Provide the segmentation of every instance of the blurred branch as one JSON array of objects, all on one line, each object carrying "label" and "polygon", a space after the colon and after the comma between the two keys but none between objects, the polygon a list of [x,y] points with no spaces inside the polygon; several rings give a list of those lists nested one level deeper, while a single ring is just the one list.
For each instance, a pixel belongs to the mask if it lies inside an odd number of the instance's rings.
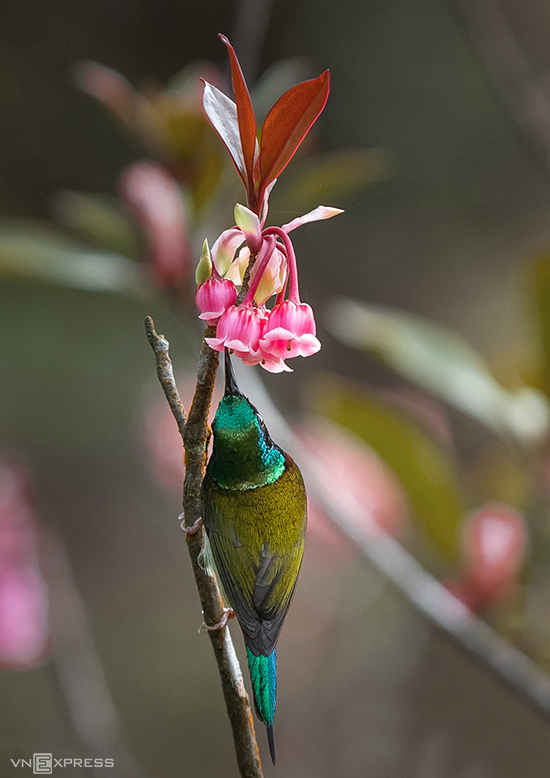
[{"label": "blurred branch", "polygon": [[262,49],[266,35],[271,7],[273,0],[241,0],[238,10],[234,36],[235,48],[239,56],[241,66],[249,84],[253,84],[257,77]]},{"label": "blurred branch", "polygon": [[472,40],[492,79],[499,92],[505,106],[517,124],[517,128],[529,145],[544,161],[546,172],[550,175],[550,97],[538,81],[517,41],[498,0],[455,0],[455,5],[465,26],[468,36]]},{"label": "blurred branch", "polygon": [[[192,528],[201,517],[200,491],[206,463],[207,441],[209,432],[207,423],[218,364],[218,353],[214,351],[203,341],[199,362],[195,393],[186,422],[185,414],[175,382],[169,352],[169,344],[165,337],[156,333],[152,317],[146,317],[145,324],[148,339],[155,353],[158,377],[177,424],[184,445],[185,461],[185,475],[183,501],[185,528]],[[242,778],[259,778],[263,776],[249,699],[244,685],[242,673],[228,627],[208,631],[219,670],[225,702],[232,729],[237,762]],[[190,557],[206,626],[219,624],[224,616],[224,607],[216,578],[208,576],[198,560],[204,544],[204,530],[201,525],[198,530],[186,535]],[[206,328],[205,336],[213,335],[213,328]]]},{"label": "blurred branch", "polygon": [[[66,549],[61,538],[50,530],[45,537],[47,554],[43,555],[48,564],[47,577],[50,591],[53,664],[73,726],[83,746],[91,758],[100,755],[114,759],[114,775],[126,778],[141,778],[144,774],[123,735],[122,725],[88,626],[84,604],[75,585]],[[95,775],[104,774],[104,769],[94,769]]]},{"label": "blurred branch", "polygon": [[550,717],[550,676],[523,653],[498,635],[490,626],[473,614],[418,563],[415,558],[394,539],[380,529],[374,536],[363,527],[376,525],[375,519],[360,509],[366,521],[357,520],[359,516],[349,516],[333,499],[314,471],[310,454],[303,448],[285,420],[275,407],[265,388],[251,370],[239,370],[238,380],[245,393],[254,397],[254,403],[262,407],[262,413],[274,438],[299,461],[309,492],[315,495],[334,523],[355,545],[369,562],[381,572],[405,597],[410,603],[426,617],[457,646],[465,651],[493,674],[496,679],[510,688],[546,718]]}]

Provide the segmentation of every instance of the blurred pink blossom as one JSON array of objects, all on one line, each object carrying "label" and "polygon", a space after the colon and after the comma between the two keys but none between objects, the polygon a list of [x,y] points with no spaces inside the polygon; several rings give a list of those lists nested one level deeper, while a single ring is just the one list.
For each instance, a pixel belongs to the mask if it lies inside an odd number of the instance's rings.
[{"label": "blurred pink blossom", "polygon": [[463,572],[445,584],[448,589],[473,611],[481,610],[504,597],[517,582],[528,549],[528,534],[525,520],[522,514],[509,505],[496,503],[484,506],[472,513],[462,529],[461,546]]},{"label": "blurred pink blossom", "polygon": [[23,669],[32,667],[43,659],[49,647],[48,602],[46,585],[41,575],[39,563],[39,533],[30,502],[28,477],[23,468],[4,460],[0,462],[0,669]]},{"label": "blurred pink blossom", "polygon": [[484,601],[497,599],[516,581],[525,558],[528,542],[527,528],[523,515],[509,505],[501,504],[489,504],[479,509],[472,514],[464,527],[462,537],[466,579]]},{"label": "blurred pink blossom", "polygon": [[[308,450],[308,467],[312,469],[327,499],[337,504],[360,529],[368,534],[375,535],[385,532],[400,538],[407,532],[409,524],[407,499],[402,487],[394,473],[379,456],[356,436],[327,421],[315,419],[309,421],[298,430],[299,438]],[[312,534],[323,534],[326,538],[326,528],[319,529],[321,523],[316,518],[308,525]]]},{"label": "blurred pink blossom", "polygon": [[192,260],[192,250],[188,235],[184,205],[180,189],[176,181],[162,165],[149,161],[140,161],[129,166],[119,177],[119,191],[122,200],[134,215],[145,236],[149,262],[157,282],[162,289],[171,289],[181,286],[191,274]]}]

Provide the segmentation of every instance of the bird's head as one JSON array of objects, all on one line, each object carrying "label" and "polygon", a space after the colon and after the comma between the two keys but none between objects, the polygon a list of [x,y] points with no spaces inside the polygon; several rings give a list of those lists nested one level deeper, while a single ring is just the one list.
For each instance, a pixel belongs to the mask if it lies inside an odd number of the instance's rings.
[{"label": "bird's head", "polygon": [[269,433],[261,416],[257,410],[241,391],[237,384],[228,350],[225,349],[225,392],[216,414],[213,424],[213,430],[217,440],[223,438],[238,439],[241,445],[248,440],[253,444],[259,445],[262,440],[268,445],[273,445]]},{"label": "bird's head", "polygon": [[234,375],[229,354],[226,349],[225,356],[225,393],[219,405],[212,425],[214,440],[212,466],[217,470],[232,474],[232,481],[238,481],[244,484],[262,485],[281,473],[284,468],[284,456],[272,440],[261,415],[239,388]]}]

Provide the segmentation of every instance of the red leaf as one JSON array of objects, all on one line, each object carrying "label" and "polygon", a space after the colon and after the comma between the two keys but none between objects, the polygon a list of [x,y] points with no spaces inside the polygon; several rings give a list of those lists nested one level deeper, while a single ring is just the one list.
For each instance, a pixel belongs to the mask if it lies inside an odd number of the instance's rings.
[{"label": "red leaf", "polygon": [[233,89],[237,108],[238,125],[247,177],[249,199],[253,196],[254,188],[254,180],[253,173],[257,139],[257,128],[255,116],[249,92],[241,68],[234,50],[229,41],[224,35],[218,34],[219,39],[226,45],[230,59]]},{"label": "red leaf", "polygon": [[327,70],[317,78],[299,83],[282,95],[267,115],[263,128],[261,139],[260,163],[262,182],[262,190],[260,198],[266,186],[280,175],[294,154],[307,133],[325,106],[329,91],[329,71]]},{"label": "red leaf", "polygon": [[212,126],[218,134],[228,150],[236,168],[246,188],[247,186],[247,172],[242,147],[237,118],[237,108],[234,102],[217,88],[203,80],[204,86],[204,91],[202,99],[202,105],[204,113]]}]

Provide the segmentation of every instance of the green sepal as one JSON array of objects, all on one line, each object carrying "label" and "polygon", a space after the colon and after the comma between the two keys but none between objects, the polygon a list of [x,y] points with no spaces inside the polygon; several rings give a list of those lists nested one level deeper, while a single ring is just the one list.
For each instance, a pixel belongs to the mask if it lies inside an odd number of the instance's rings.
[{"label": "green sepal", "polygon": [[203,245],[200,259],[195,272],[195,278],[197,286],[199,286],[212,276],[212,263],[207,239],[205,239]]}]

